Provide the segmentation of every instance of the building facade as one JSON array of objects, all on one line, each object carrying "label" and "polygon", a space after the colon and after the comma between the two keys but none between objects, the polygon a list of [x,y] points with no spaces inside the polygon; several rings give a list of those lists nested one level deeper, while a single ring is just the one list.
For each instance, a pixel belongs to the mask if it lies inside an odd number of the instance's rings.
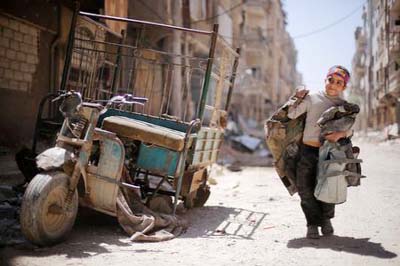
[{"label": "building facade", "polygon": [[368,0],[364,7],[362,18],[363,18],[363,26],[356,29],[355,33],[356,47],[356,51],[353,58],[352,69],[353,74],[352,81],[352,94],[350,97],[359,103],[361,107],[361,113],[358,125],[360,129],[367,130],[368,128],[375,129],[381,129],[387,126],[400,123],[400,106],[399,102],[400,90],[400,0]]},{"label": "building facade", "polygon": [[272,112],[286,101],[293,92],[296,86],[301,84],[301,75],[297,70],[296,66],[297,60],[297,52],[295,48],[293,40],[286,30],[286,15],[283,9],[282,2],[278,0],[270,0],[268,1],[246,1],[242,10],[241,32],[239,40],[242,48],[242,55],[240,63],[240,75],[233,105],[234,110],[241,114],[245,119],[254,121],[260,125],[270,116]]},{"label": "building facade", "polygon": [[[231,111],[242,114],[245,119],[255,121],[260,124],[280,105],[286,100],[300,81],[296,66],[297,55],[292,39],[285,29],[286,17],[280,0],[255,1],[249,0],[201,0],[197,1],[183,0],[179,1],[171,0],[155,1],[102,0],[98,1],[80,0],[80,10],[94,13],[131,18],[204,30],[212,30],[215,23],[219,24],[219,33],[223,41],[233,47],[240,47],[242,51],[231,107]],[[60,87],[74,7],[71,1],[50,1],[43,4],[39,1],[21,1],[1,1],[0,8],[0,102],[2,108],[0,114],[0,145],[17,149],[23,145],[30,146],[35,126],[40,100],[48,94],[57,92]],[[171,54],[183,54],[208,57],[209,42],[200,38],[192,38],[178,31],[166,33],[147,30],[149,45],[166,48]],[[137,33],[136,29],[126,23],[104,20],[79,19],[75,30],[78,37],[93,39],[102,42],[123,34],[128,44],[133,42]],[[172,78],[175,84],[170,107],[173,114],[179,117],[183,114],[191,118],[196,111],[195,101],[188,101],[187,106],[181,104],[183,98],[195,99],[201,92],[202,84],[188,84],[179,73]],[[110,94],[110,84],[114,81],[106,79],[111,75],[105,75],[100,85],[105,94]],[[76,66],[76,73],[85,71],[84,66],[91,62],[87,62],[80,66]],[[111,73],[112,69],[105,65],[99,68],[102,72]],[[50,106],[46,110],[45,116],[58,112]],[[72,58],[72,75],[74,75],[74,58]],[[181,88],[192,88],[186,91]],[[26,9],[21,7],[27,3]],[[88,91],[87,97],[92,97]],[[127,79],[122,75],[121,80]]]}]

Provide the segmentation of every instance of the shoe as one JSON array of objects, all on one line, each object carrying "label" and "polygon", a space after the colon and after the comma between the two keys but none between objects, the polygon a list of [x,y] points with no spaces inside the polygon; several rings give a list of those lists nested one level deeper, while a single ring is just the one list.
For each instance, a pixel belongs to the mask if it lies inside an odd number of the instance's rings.
[{"label": "shoe", "polygon": [[318,229],[318,226],[314,225],[311,225],[307,227],[307,232],[306,237],[310,239],[319,239],[320,237]]},{"label": "shoe", "polygon": [[321,231],[324,236],[328,236],[333,235],[334,231],[334,229],[331,223],[330,219],[326,219],[328,220],[324,220],[321,227]]}]

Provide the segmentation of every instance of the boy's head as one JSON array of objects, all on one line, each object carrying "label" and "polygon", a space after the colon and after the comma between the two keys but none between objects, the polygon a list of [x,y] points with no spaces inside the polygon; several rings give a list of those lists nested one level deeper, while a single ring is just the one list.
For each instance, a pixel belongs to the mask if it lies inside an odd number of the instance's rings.
[{"label": "boy's head", "polygon": [[330,96],[338,96],[345,89],[348,82],[350,78],[350,75],[348,70],[342,66],[338,65],[334,65],[336,66],[331,67],[328,72],[325,81],[325,89],[326,93]]}]

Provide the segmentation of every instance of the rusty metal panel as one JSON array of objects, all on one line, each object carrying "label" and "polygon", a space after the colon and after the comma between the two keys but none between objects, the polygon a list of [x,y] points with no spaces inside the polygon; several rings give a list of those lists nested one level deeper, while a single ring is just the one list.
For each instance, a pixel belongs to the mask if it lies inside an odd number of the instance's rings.
[{"label": "rusty metal panel", "polygon": [[118,184],[107,181],[106,178],[112,179],[116,181],[120,180],[123,165],[124,151],[123,145],[116,139],[102,139],[100,147],[100,159],[98,163],[97,170],[95,173],[90,173],[88,176],[87,184],[89,192],[88,199],[91,204],[101,210],[115,213],[116,209],[116,201],[118,190]]},{"label": "rusty metal panel", "polygon": [[[181,196],[185,197],[186,196],[191,192],[197,190],[200,186],[201,184],[205,182],[206,175],[205,174],[206,168],[201,168],[200,170],[196,170],[186,171],[183,177],[182,183]],[[174,179],[174,186],[176,189],[177,183],[177,179]]]}]

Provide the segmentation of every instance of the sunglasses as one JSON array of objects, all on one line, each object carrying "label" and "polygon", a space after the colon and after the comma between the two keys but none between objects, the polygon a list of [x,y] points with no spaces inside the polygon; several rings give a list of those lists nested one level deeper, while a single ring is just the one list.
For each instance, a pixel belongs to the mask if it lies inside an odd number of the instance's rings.
[{"label": "sunglasses", "polygon": [[344,81],[340,80],[337,80],[332,77],[328,77],[327,80],[329,83],[329,84],[341,86],[345,86],[345,85]]}]

